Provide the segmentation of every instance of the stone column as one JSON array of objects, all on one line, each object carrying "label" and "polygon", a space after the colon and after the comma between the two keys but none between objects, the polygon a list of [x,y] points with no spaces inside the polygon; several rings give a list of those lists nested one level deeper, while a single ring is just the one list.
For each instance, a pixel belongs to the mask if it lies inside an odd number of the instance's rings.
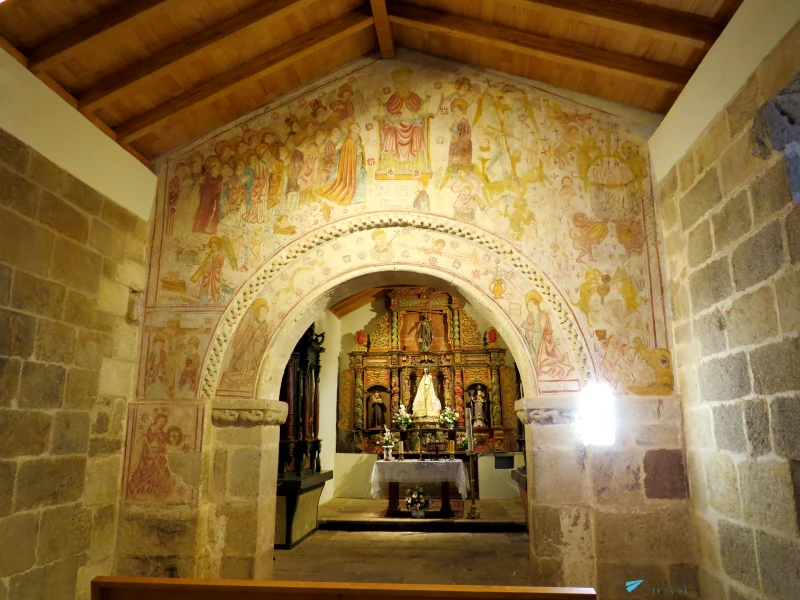
[{"label": "stone column", "polygon": [[517,416],[525,425],[529,525],[533,584],[541,586],[558,586],[595,587],[595,556],[589,477],[585,447],[581,444],[576,427],[577,397],[535,397],[518,400],[515,405]]},{"label": "stone column", "polygon": [[203,512],[207,524],[205,537],[200,535],[201,577],[214,578],[267,579],[272,578],[279,443],[279,429],[286,419],[289,405],[280,401],[253,399],[249,400],[216,398],[212,406],[212,437],[210,448],[212,466],[206,479],[208,483]]}]

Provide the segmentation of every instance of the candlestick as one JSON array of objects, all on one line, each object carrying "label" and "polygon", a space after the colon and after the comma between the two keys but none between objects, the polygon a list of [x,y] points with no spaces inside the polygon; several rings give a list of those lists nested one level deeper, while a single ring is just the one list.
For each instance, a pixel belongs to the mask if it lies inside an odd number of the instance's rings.
[{"label": "candlestick", "polygon": [[474,449],[473,444],[472,414],[471,407],[470,409],[469,406],[466,410],[467,419],[466,424],[468,447],[468,449],[471,453]]}]

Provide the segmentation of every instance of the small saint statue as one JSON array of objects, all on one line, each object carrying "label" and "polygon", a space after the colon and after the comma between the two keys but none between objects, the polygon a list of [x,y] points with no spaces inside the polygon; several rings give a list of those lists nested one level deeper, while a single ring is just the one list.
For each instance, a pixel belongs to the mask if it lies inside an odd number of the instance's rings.
[{"label": "small saint statue", "polygon": [[421,320],[417,323],[418,333],[418,339],[420,351],[425,352],[429,352],[431,349],[433,338],[433,333],[431,321],[425,315],[421,315]]},{"label": "small saint statue", "polygon": [[422,378],[417,387],[417,391],[413,403],[413,407],[412,414],[415,419],[433,419],[438,420],[441,412],[441,403],[436,394],[434,382],[429,367],[424,367]]},{"label": "small saint statue", "polygon": [[477,386],[477,392],[471,391],[474,395],[472,396],[473,408],[473,427],[486,427],[484,416],[485,393],[482,386]]},{"label": "small saint statue", "polygon": [[386,425],[386,405],[379,391],[375,390],[371,396],[371,400],[372,404],[371,409],[370,428],[384,428]]}]

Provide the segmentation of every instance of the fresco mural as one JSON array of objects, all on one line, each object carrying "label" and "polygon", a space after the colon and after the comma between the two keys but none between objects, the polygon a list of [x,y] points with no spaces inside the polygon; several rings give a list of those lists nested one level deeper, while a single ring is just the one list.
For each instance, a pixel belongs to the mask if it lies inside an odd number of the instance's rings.
[{"label": "fresco mural", "polygon": [[[579,345],[591,356],[592,372],[622,394],[650,395],[671,393],[672,381],[645,139],[623,119],[546,92],[523,80],[403,51],[396,60],[362,59],[174,153],[163,162],[151,266],[139,396],[162,399],[197,397],[202,386],[199,366],[209,354],[211,337],[232,300],[270,264],[270,280],[254,305],[252,298],[228,344],[219,371],[218,396],[245,396],[253,394],[260,358],[291,309],[323,283],[366,265],[423,264],[477,284],[512,320],[530,351],[541,393],[579,390],[587,370],[579,362]],[[473,227],[499,239],[508,252],[495,251],[457,233],[458,227],[443,225],[439,230],[414,226],[415,217]],[[277,261],[282,249],[328,231],[334,232],[298,259]],[[386,224],[343,235],[335,227],[373,216],[386,217]],[[519,269],[522,263],[531,265],[557,294],[550,298]],[[406,219],[405,225],[391,224],[389,217]],[[580,331],[567,330],[574,321]]]},{"label": "fresco mural", "polygon": [[193,404],[135,404],[130,407],[128,418],[125,464],[123,478],[123,498],[133,503],[176,504],[194,504],[197,500],[198,484],[187,483],[199,479],[197,473],[193,473],[192,468],[198,462],[191,460],[191,455],[201,451],[204,407]]}]

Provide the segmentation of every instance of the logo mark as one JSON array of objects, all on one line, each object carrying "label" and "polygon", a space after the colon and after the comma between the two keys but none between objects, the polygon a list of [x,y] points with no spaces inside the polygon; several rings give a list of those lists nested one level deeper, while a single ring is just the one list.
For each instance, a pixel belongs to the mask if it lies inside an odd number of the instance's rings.
[{"label": "logo mark", "polygon": [[629,593],[632,592],[642,584],[644,580],[643,579],[641,580],[637,580],[629,581],[625,583],[626,588]]}]

